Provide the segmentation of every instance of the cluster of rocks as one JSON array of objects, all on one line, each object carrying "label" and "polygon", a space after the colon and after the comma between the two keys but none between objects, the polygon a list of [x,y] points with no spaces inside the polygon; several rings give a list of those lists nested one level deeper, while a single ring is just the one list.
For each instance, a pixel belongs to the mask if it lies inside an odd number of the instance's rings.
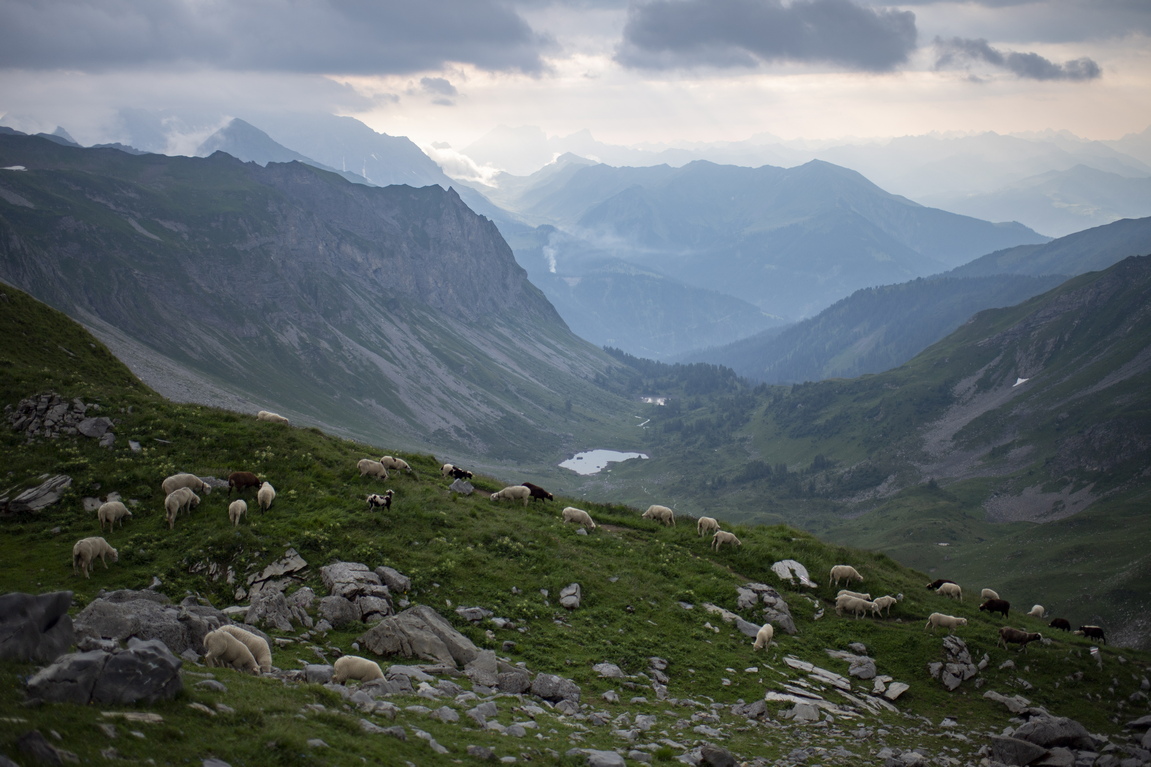
[{"label": "cluster of rocks", "polygon": [[981,754],[990,759],[992,765],[1051,767],[1132,767],[1151,764],[1151,716],[1145,716],[1127,723],[1126,728],[1142,735],[1133,744],[1115,744],[1092,734],[1080,723],[1070,718],[1055,716],[1040,707],[1033,706],[1021,696],[1006,697],[989,691],[984,696],[1004,703],[1012,713],[1019,714],[1012,720],[1018,726],[1006,728],[1001,734],[992,736],[990,745],[983,748]]},{"label": "cluster of rocks", "polygon": [[110,447],[114,444],[113,421],[105,416],[88,416],[88,410],[99,411],[99,404],[83,402],[79,397],[68,402],[54,392],[47,392],[36,397],[23,399],[16,406],[6,405],[4,409],[8,422],[13,430],[24,433],[29,441],[39,437],[50,438],[79,435],[99,440],[101,446]]},{"label": "cluster of rocks", "polygon": [[59,501],[72,484],[72,478],[66,474],[52,475],[44,474],[39,477],[40,482],[36,486],[22,490],[10,489],[0,495],[0,514],[8,514],[39,511]]},{"label": "cluster of rocks", "polygon": [[761,583],[749,583],[737,588],[737,605],[740,610],[747,610],[754,609],[760,604],[764,605],[762,615],[764,623],[772,623],[776,628],[781,629],[789,635],[795,635],[797,630],[788,604],[776,589]]},{"label": "cluster of rocks", "polygon": [[[989,657],[986,652],[978,664],[974,663],[965,642],[957,636],[949,635],[943,639],[942,645],[944,660],[928,663],[928,671],[932,678],[939,680],[947,690],[952,691],[959,687],[962,683],[977,676],[980,671],[986,668],[989,662]],[[982,686],[982,679],[976,679],[974,684],[977,688]]]}]

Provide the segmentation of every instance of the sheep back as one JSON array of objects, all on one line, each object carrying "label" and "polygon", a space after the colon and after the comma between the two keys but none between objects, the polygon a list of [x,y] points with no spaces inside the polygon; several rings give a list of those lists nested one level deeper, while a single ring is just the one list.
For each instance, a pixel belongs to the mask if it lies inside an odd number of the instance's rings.
[{"label": "sheep back", "polygon": [[587,511],[578,508],[569,506],[564,508],[562,512],[562,518],[565,523],[570,522],[574,522],[591,529],[595,529],[596,525]]},{"label": "sheep back", "polygon": [[271,648],[265,639],[239,626],[229,624],[221,626],[218,630],[225,632],[236,638],[248,648],[257,664],[260,671],[265,673],[271,671]]},{"label": "sheep back", "polygon": [[123,503],[118,501],[109,501],[101,505],[98,509],[98,519],[100,526],[101,532],[103,532],[105,522],[108,522],[109,532],[114,527],[116,521],[120,521],[122,528],[124,517],[132,517],[131,513]]},{"label": "sheep back", "polygon": [[652,504],[641,516],[644,518],[662,522],[666,526],[675,526],[675,518],[674,511],[670,508],[662,505]]},{"label": "sheep back", "polygon": [[170,476],[165,479],[162,484],[162,489],[166,496],[178,488],[185,487],[195,492],[202,492],[208,495],[211,491],[211,486],[206,483],[197,476],[190,473],[180,473]]},{"label": "sheep back", "polygon": [[355,680],[363,682],[384,678],[382,671],[377,663],[369,659],[356,656],[345,655],[337,659],[333,665],[334,670],[332,680],[336,684],[343,684],[349,680]]},{"label": "sheep back", "polygon": [[711,545],[713,550],[717,551],[724,543],[736,546],[742,546],[742,543],[735,534],[727,531],[718,530],[714,535],[713,540]]},{"label": "sheep back", "polygon": [[228,511],[229,519],[234,526],[238,525],[241,518],[247,511],[247,506],[245,501],[241,499],[229,503]]},{"label": "sheep back", "polygon": [[720,528],[718,521],[714,518],[708,517],[700,517],[697,522],[697,535],[702,536],[705,532],[712,531],[718,531]]},{"label": "sheep back", "polygon": [[383,479],[388,479],[389,477],[387,470],[381,462],[367,458],[358,460],[357,466],[361,477],[366,476],[371,476]]},{"label": "sheep back", "polygon": [[239,639],[228,632],[221,629],[217,629],[208,633],[204,638],[204,645],[206,649],[205,662],[208,666],[220,666],[229,667],[255,674],[259,674],[259,666],[250,649]]},{"label": "sheep back", "polygon": [[257,500],[262,511],[267,511],[270,507],[276,496],[275,490],[270,482],[265,481],[260,487],[257,494]]},{"label": "sheep back", "polygon": [[753,646],[753,650],[759,650],[770,646],[774,634],[774,629],[772,623],[765,623],[758,631]]}]

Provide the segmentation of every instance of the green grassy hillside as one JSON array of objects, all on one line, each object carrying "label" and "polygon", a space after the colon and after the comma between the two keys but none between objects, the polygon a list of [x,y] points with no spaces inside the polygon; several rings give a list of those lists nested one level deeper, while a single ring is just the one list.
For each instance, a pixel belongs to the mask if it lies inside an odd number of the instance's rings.
[{"label": "green grassy hillside", "polygon": [[[1023,656],[995,647],[997,620],[978,612],[974,598],[958,604],[923,589],[927,577],[883,554],[829,544],[791,527],[734,525],[743,547],[713,553],[688,516],[669,529],[643,519],[636,507],[581,502],[601,526],[585,537],[559,520],[566,498],[526,506],[491,502],[487,493],[520,478],[480,476],[470,497],[450,492],[432,455],[399,453],[416,471],[384,482],[357,476],[356,460],[392,451],[303,428],[258,422],[251,415],[167,402],[138,383],[98,343],[61,315],[8,288],[0,303],[0,334],[21,341],[5,347],[0,391],[5,405],[48,390],[96,404],[115,421],[116,444],[108,450],[81,436],[29,442],[6,426],[0,429],[0,454],[6,486],[29,487],[44,474],[67,473],[74,481],[65,498],[43,511],[0,518],[0,587],[5,591],[73,590],[76,611],[105,589],[144,588],[157,576],[163,593],[177,601],[191,591],[221,608],[234,603],[233,589],[209,565],[234,569],[239,582],[294,548],[311,564],[300,582],[324,594],[318,567],[339,559],[394,567],[412,578],[411,603],[431,605],[476,643],[536,672],[558,673],[581,685],[583,712],[656,715],[658,726],[644,741],[655,761],[670,760],[685,748],[713,738],[693,730],[699,720],[723,731],[722,745],[743,758],[761,757],[771,763],[802,747],[827,749],[826,764],[858,764],[887,747],[918,748],[970,764],[989,734],[1001,731],[1009,715],[982,692],[1023,693],[1033,702],[1121,740],[1122,723],[1148,709],[1138,691],[1151,655],[1107,646],[1098,668],[1082,638],[1062,635]],[[186,690],[177,700],[149,707],[162,723],[117,725],[121,736],[110,742],[94,725],[118,721],[113,707],[23,706],[23,679],[34,669],[11,662],[0,665],[0,753],[16,757],[16,739],[30,728],[60,734],[55,744],[90,762],[111,746],[124,759],[183,764],[214,756],[239,764],[298,764],[302,758],[333,765],[410,760],[420,765],[466,761],[466,745],[483,745],[523,761],[558,762],[570,747],[630,749],[614,728],[547,710],[537,716],[538,730],[521,741],[473,726],[443,723],[406,707],[429,702],[416,696],[398,696],[395,722],[357,711],[328,689],[185,664]],[[880,673],[911,685],[892,712],[871,713],[812,728],[751,724],[728,709],[805,678],[782,661],[789,655],[847,676],[845,665],[828,654],[864,642]],[[227,522],[227,492],[214,491],[169,531],[164,520],[160,480],[177,470],[221,477],[234,470],[253,470],[277,486],[277,500],[266,514],[255,510],[235,529]],[[705,602],[736,611],[736,587],[751,580],[776,587],[789,603],[799,633],[777,632],[777,645],[767,655],[753,653],[750,639],[702,608]],[[961,634],[976,659],[989,655],[982,686],[948,692],[927,674],[927,663],[941,659],[941,638],[923,631],[925,615],[938,610],[969,618]],[[98,532],[95,513],[83,511],[81,498],[120,492],[133,507],[133,517],[106,537],[120,552],[119,561],[83,580],[71,572],[72,542]],[[871,594],[905,593],[889,620],[836,618],[826,572],[843,561],[858,567]],[[289,670],[351,649],[362,628],[299,641],[275,651],[275,666]],[[439,757],[417,736],[403,741],[359,733],[359,719],[423,730],[449,750]],[[783,557],[801,561],[821,584],[814,592],[779,581],[769,566]],[[453,612],[456,606],[482,606],[513,622],[507,629],[470,625]],[[651,655],[668,660],[668,701],[656,699],[645,676]],[[389,486],[397,493],[391,512],[369,512],[363,496]],[[561,587],[581,583],[583,604],[570,613],[555,602]],[[629,677],[626,683],[597,677],[593,664],[615,662]],[[191,685],[209,671],[228,688],[218,693]],[[960,721],[965,740],[934,726],[946,716]],[[788,703],[769,702],[768,714],[777,724]],[[1012,616],[1011,624],[1036,631],[1040,621]],[[862,740],[851,733],[863,725],[879,734]],[[620,692],[618,704],[601,698],[609,689]],[[855,695],[866,695],[871,682],[856,682]],[[316,737],[330,746],[320,752],[307,741]]]}]

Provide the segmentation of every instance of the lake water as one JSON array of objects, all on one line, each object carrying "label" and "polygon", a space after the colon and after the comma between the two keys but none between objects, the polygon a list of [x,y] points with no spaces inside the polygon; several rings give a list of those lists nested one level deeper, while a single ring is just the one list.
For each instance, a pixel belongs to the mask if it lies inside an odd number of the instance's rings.
[{"label": "lake water", "polygon": [[597,473],[603,469],[611,462],[620,462],[635,458],[648,459],[647,454],[598,449],[579,453],[558,465],[582,475],[589,475]]}]

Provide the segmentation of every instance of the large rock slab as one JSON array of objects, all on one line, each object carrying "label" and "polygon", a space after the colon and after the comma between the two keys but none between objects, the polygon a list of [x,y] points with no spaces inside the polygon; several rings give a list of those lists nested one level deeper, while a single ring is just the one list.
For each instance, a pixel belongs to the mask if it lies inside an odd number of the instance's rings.
[{"label": "large rock slab", "polygon": [[170,605],[159,603],[156,598],[167,601],[165,596],[151,592],[128,592],[128,597],[115,593],[94,600],[77,615],[74,626],[77,637],[103,638],[123,642],[132,636],[141,639],[160,639],[172,653],[179,655],[190,649],[197,653],[203,654],[202,638],[207,627],[202,618]]},{"label": "large rock slab", "polygon": [[37,595],[18,592],[0,595],[0,660],[46,663],[54,660],[71,648],[75,641],[72,618],[67,613],[72,601],[72,591],[60,591]]},{"label": "large rock slab", "polygon": [[49,477],[45,475],[43,482],[12,497],[6,495],[0,498],[0,513],[11,513],[36,512],[57,502],[72,484],[72,478],[66,475],[57,475]]},{"label": "large rock slab", "polygon": [[421,658],[458,667],[465,666],[476,658],[480,651],[469,639],[457,631],[433,609],[424,605],[417,605],[396,615],[385,618],[357,639],[361,645],[376,655],[400,655],[406,657]]},{"label": "large rock slab", "polygon": [[540,673],[536,676],[532,683],[530,693],[547,701],[555,702],[566,700],[578,703],[581,695],[581,690],[575,682],[556,675]]},{"label": "large rock slab", "polygon": [[173,698],[183,690],[183,684],[179,673],[182,662],[160,640],[129,639],[128,649],[115,651],[95,650],[65,655],[31,677],[28,682],[29,698],[46,702],[65,702],[79,705],[152,703]]},{"label": "large rock slab", "polygon": [[1004,736],[992,736],[991,741],[992,758],[997,762],[1008,765],[1027,765],[1043,756],[1047,753],[1047,749],[1027,741],[1016,738]]},{"label": "large rock slab", "polygon": [[1015,730],[1014,737],[1049,749],[1058,746],[1062,746],[1084,750],[1096,750],[1096,741],[1081,723],[1065,717],[1035,717]]}]

